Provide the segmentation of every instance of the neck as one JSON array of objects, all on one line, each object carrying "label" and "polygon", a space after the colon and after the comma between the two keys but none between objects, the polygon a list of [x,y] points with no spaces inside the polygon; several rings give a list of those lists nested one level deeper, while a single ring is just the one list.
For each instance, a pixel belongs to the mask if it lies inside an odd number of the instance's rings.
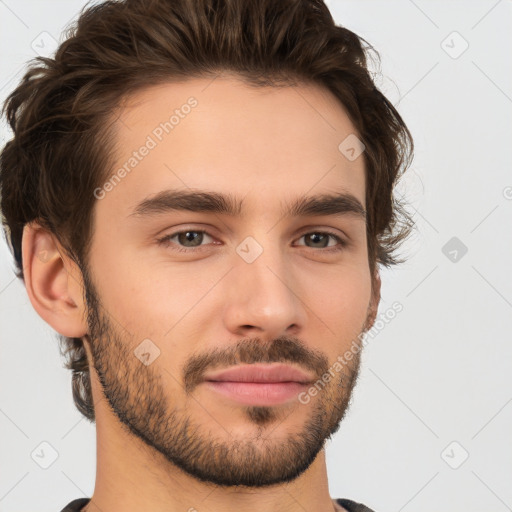
[{"label": "neck", "polygon": [[261,488],[223,487],[195,479],[167,460],[158,452],[144,443],[113,418],[102,399],[96,402],[97,454],[96,480],[94,492],[90,502],[83,510],[90,512],[104,511],[115,512],[138,512],[145,509],[154,512],[193,512],[206,509],[210,512],[238,512],[242,510],[257,510],[261,512],[301,512],[311,510],[330,512],[341,509],[329,496],[325,456],[325,450],[321,450],[309,468],[293,481]]}]

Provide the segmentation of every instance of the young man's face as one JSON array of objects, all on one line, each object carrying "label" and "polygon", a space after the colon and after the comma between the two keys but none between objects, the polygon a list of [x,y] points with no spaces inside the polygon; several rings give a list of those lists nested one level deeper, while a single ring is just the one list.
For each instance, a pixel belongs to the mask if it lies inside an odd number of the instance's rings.
[{"label": "young man's face", "polygon": [[[198,79],[150,88],[133,96],[116,124],[116,163],[112,173],[124,166],[126,172],[99,192],[94,214],[94,234],[86,275],[90,302],[88,339],[101,386],[116,416],[136,435],[165,458],[197,478],[221,485],[261,486],[293,479],[311,464],[329,436],[336,431],[346,409],[359,367],[359,351],[348,361],[343,353],[360,344],[357,336],[368,326],[370,307],[378,304],[378,285],[372,300],[364,218],[353,209],[356,202],[365,205],[364,157],[348,159],[337,146],[356,131],[341,106],[328,92],[312,86],[254,89],[229,76],[213,80]],[[318,385],[284,384],[236,384],[207,382],[222,370],[250,363],[283,364],[303,371],[309,381],[319,381]],[[224,195],[235,203],[242,201],[240,212],[171,210],[165,200],[137,209],[138,204],[165,192],[199,193]],[[346,210],[332,208],[310,215],[291,216],[286,209],[291,203],[324,194],[345,194],[353,197]],[[342,369],[333,363],[343,357]],[[171,235],[167,243],[157,241]]]}]

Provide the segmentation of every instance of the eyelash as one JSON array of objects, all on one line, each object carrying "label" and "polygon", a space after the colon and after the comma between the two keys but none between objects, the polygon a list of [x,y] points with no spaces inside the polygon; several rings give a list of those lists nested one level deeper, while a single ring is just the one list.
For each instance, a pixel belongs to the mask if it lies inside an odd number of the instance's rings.
[{"label": "eyelash", "polygon": [[[328,235],[335,239],[339,244],[336,246],[325,248],[318,249],[324,252],[331,253],[338,252],[344,249],[348,246],[348,242],[343,239],[338,235],[333,232],[326,230],[322,231],[312,231],[302,234],[299,239],[309,234],[315,234]],[[162,246],[168,247],[172,245],[171,239],[180,234],[188,232],[203,233],[214,238],[211,234],[204,230],[194,229],[186,229],[184,230],[178,231],[157,239],[158,244]],[[195,252],[203,247],[205,247],[202,245],[195,248],[184,248],[177,246],[172,249],[172,250],[183,253],[188,253]]]}]

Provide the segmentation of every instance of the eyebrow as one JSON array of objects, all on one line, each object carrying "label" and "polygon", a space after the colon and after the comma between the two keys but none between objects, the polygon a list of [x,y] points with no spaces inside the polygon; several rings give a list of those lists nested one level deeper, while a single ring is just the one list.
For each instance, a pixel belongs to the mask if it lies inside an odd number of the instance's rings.
[{"label": "eyebrow", "polygon": [[[196,191],[164,190],[151,197],[147,197],[134,207],[128,217],[143,218],[165,214],[174,211],[206,212],[236,216],[242,216],[242,209],[243,199],[238,199],[232,195],[209,191]],[[351,215],[360,218],[366,222],[367,218],[366,212],[360,201],[353,194],[345,193],[332,193],[310,196],[300,197],[291,202],[284,205],[281,211],[282,217],[342,216]]]}]

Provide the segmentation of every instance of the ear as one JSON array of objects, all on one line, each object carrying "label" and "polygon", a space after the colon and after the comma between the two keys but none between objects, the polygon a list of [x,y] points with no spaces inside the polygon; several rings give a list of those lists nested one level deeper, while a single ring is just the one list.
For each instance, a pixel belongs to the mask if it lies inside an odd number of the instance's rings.
[{"label": "ear", "polygon": [[368,314],[365,327],[365,331],[370,330],[375,322],[381,297],[381,280],[380,275],[378,269],[376,269],[375,274],[372,281],[372,290],[371,297],[368,309]]},{"label": "ear", "polygon": [[60,334],[69,337],[80,338],[86,334],[88,330],[86,311],[86,305],[83,298],[83,284],[81,272],[77,265],[67,255],[54,236],[34,221],[25,225],[22,240],[22,257],[25,287],[32,305],[41,318]]}]

